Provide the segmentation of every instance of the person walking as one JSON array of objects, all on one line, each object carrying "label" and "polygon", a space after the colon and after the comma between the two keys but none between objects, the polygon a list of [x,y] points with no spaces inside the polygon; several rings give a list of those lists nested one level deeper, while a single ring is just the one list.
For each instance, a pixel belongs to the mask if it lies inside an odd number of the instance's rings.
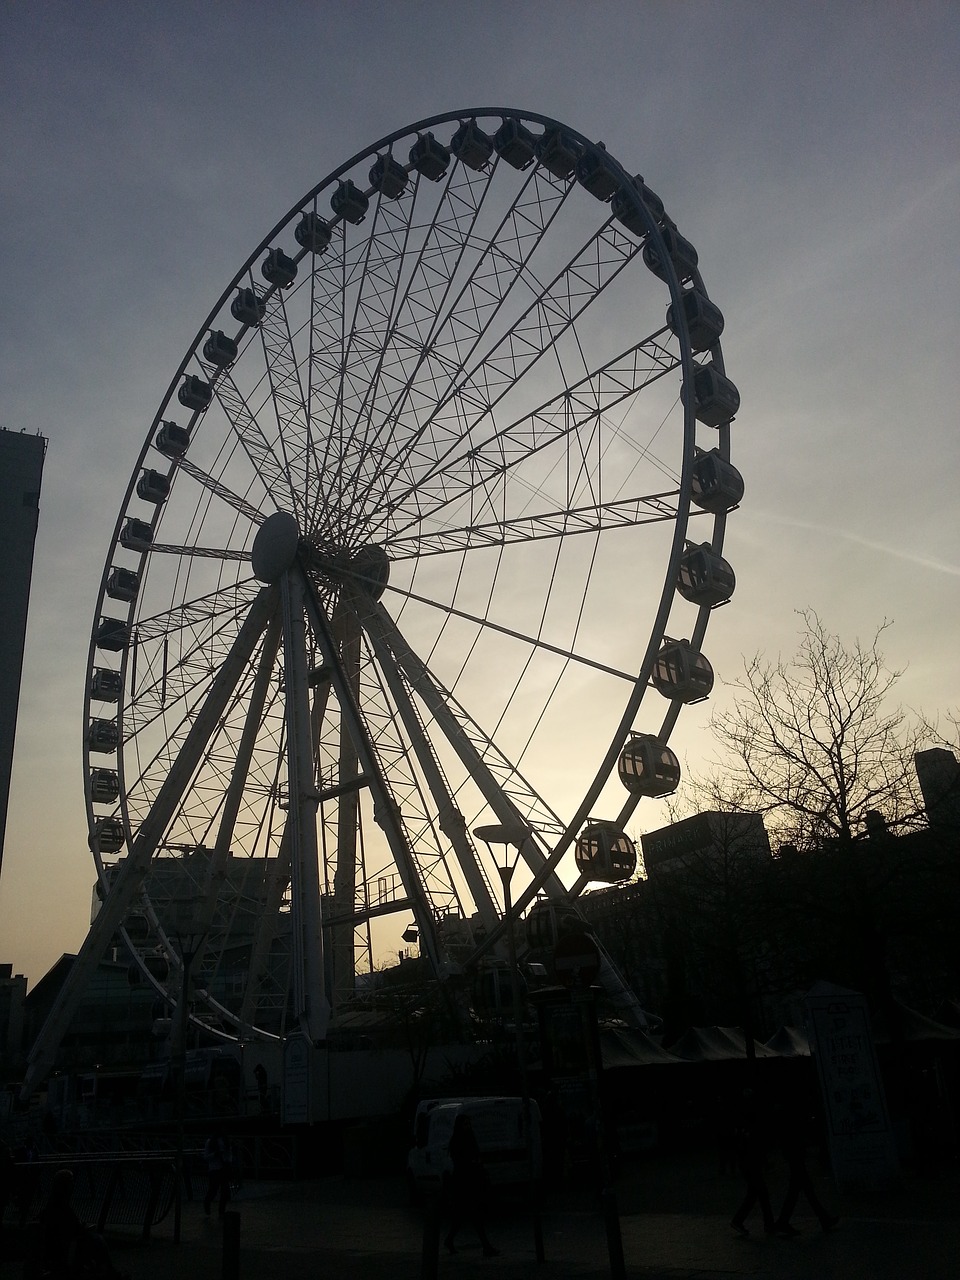
[{"label": "person walking", "polygon": [[84,1275],[93,1280],[130,1280],[128,1276],[114,1266],[103,1238],[82,1221],[72,1203],[74,1184],[73,1173],[64,1167],[54,1174],[46,1203],[39,1216],[39,1257],[35,1260],[41,1274],[63,1276]]},{"label": "person walking", "polygon": [[469,1222],[477,1233],[485,1257],[497,1256],[499,1252],[492,1244],[487,1234],[484,1221],[486,1205],[487,1179],[478,1142],[469,1117],[461,1113],[456,1117],[450,1139],[449,1151],[453,1167],[450,1190],[450,1226],[443,1243],[450,1253],[457,1253],[455,1238],[465,1222]]},{"label": "person walking", "polygon": [[744,1089],[734,1135],[738,1164],[746,1187],[745,1196],[731,1220],[731,1226],[743,1236],[750,1235],[745,1221],[755,1204],[760,1204],[765,1234],[774,1234],[776,1227],[764,1174],[767,1151],[767,1134],[763,1116],[756,1095],[752,1089]]},{"label": "person walking", "polygon": [[230,1195],[230,1188],[233,1160],[232,1148],[228,1138],[223,1135],[211,1135],[206,1141],[204,1147],[204,1156],[207,1164],[208,1182],[203,1204],[205,1214],[209,1217],[212,1203],[216,1198],[218,1202],[218,1215],[223,1218]]},{"label": "person walking", "polygon": [[788,1165],[789,1175],[788,1187],[775,1225],[777,1233],[786,1236],[799,1235],[798,1229],[792,1226],[790,1221],[801,1192],[816,1215],[823,1231],[829,1232],[839,1224],[839,1217],[829,1212],[818,1198],[806,1164],[807,1135],[805,1110],[801,1103],[787,1102],[780,1111],[778,1127],[779,1145]]}]

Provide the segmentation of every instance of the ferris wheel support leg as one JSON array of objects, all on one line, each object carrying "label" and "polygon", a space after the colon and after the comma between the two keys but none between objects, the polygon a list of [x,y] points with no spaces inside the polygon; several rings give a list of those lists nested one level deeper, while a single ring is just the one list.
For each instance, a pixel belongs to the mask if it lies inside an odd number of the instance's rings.
[{"label": "ferris wheel support leg", "polygon": [[413,858],[396,802],[388,786],[373,745],[369,738],[349,675],[344,669],[330,622],[308,578],[304,576],[304,594],[311,627],[330,669],[330,677],[347,730],[356,749],[363,776],[373,795],[375,820],[384,832],[421,931],[421,947],[426,953],[434,972],[439,973],[442,967],[435,919],[419,877],[415,872]]},{"label": "ferris wheel support leg", "polygon": [[[357,780],[360,772],[357,750],[342,720],[340,726],[337,774],[339,785],[343,790],[337,803],[337,856],[333,884],[333,913],[343,920],[328,929],[327,938],[331,961],[333,1003],[336,1010],[352,997],[355,985],[356,953],[354,924],[350,918],[355,908],[357,877],[357,858],[359,807]],[[345,673],[355,698],[359,699],[360,655],[360,634],[353,618],[338,608],[333,621],[333,629],[338,638]]]},{"label": "ferris wheel support leg", "polygon": [[200,972],[215,914],[217,901],[222,887],[251,762],[279,647],[282,629],[279,617],[275,616],[268,626],[245,718],[245,722],[224,803],[208,874],[197,931],[203,940],[193,959],[194,972]]},{"label": "ferris wheel support leg", "polygon": [[314,1044],[325,1039],[331,1012],[325,989],[318,864],[317,811],[320,796],[315,781],[304,615],[304,585],[298,572],[286,572],[281,580],[288,773],[292,901],[294,1013],[305,1037]]},{"label": "ferris wheel support leg", "polygon": [[[415,691],[423,700],[444,736],[458,755],[500,823],[513,827],[529,826],[524,816],[503,789],[466,733],[432,678],[425,664],[413,651],[383,606],[376,603],[364,621],[369,634],[375,627],[381,642],[389,651],[392,660],[406,675]],[[560,898],[566,897],[566,890],[558,876],[551,870],[545,870],[545,861],[531,838],[522,842],[521,852],[532,869],[543,874],[543,884],[550,896]]]},{"label": "ferris wheel support leg", "polygon": [[365,609],[363,619],[380,666],[438,809],[440,828],[450,841],[478,913],[488,931],[499,922],[499,913],[487,883],[477,863],[474,850],[466,829],[466,822],[455,803],[434,752],[427,738],[419,715],[410,698],[392,653],[386,642],[379,616]]},{"label": "ferris wheel support leg", "polygon": [[21,1097],[27,1099],[53,1066],[59,1046],[87,986],[143,882],[151,860],[170,821],[197,768],[207,744],[220,721],[235,688],[276,605],[276,592],[267,586],[258,593],[163,784],[103,902],[28,1057]]}]

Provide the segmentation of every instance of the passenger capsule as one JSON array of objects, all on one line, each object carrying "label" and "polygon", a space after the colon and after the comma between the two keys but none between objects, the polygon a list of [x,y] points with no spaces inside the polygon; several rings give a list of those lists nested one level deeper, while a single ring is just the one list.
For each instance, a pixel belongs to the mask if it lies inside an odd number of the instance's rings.
[{"label": "passenger capsule", "polygon": [[112,804],[120,797],[119,774],[114,770],[102,768],[93,768],[90,774],[90,791],[91,799],[94,803],[105,804]]},{"label": "passenger capsule", "polygon": [[346,221],[356,225],[363,221],[368,209],[369,203],[368,197],[349,179],[339,183],[331,198],[331,205],[336,215],[341,217]]},{"label": "passenger capsule", "polygon": [[722,458],[717,448],[707,451],[697,448],[692,470],[691,501],[701,509],[713,513],[727,512],[735,508],[741,501],[744,493],[744,483],[741,474],[730,462]]},{"label": "passenger capsule", "polygon": [[[740,396],[737,387],[711,363],[696,367],[693,378],[695,418],[706,426],[718,427],[732,420],[740,406]],[[686,403],[686,387],[681,389],[681,400]]]},{"label": "passenger capsule", "polygon": [[97,820],[94,827],[88,838],[88,843],[91,850],[111,854],[119,852],[125,842],[125,834],[122,821],[115,818],[103,818]]},{"label": "passenger capsule", "polygon": [[158,451],[170,459],[175,459],[184,456],[189,446],[190,440],[190,434],[189,430],[171,421],[162,421],[156,435],[154,443]]},{"label": "passenger capsule", "polygon": [[123,524],[119,537],[119,542],[124,549],[135,551],[143,551],[148,549],[152,542],[152,530],[150,524],[138,519],[130,518]]},{"label": "passenger capsule", "polygon": [[109,668],[98,668],[94,669],[91,677],[89,689],[91,697],[100,701],[117,702],[122,692],[122,678],[120,673]]},{"label": "passenger capsule", "polygon": [[289,287],[296,278],[298,268],[296,262],[279,248],[271,248],[261,266],[261,275],[272,285],[283,288]]},{"label": "passenger capsule", "polygon": [[[611,209],[615,217],[629,230],[640,237],[647,234],[648,226],[640,211],[636,206],[635,195],[645,205],[657,223],[661,223],[666,215],[661,198],[645,184],[642,175],[633,176],[630,189],[620,185],[612,197]],[[646,251],[644,257],[646,261]]]},{"label": "passenger capsule", "polygon": [[630,878],[636,870],[637,862],[636,848],[632,840],[613,822],[600,820],[591,822],[582,830],[575,847],[575,859],[578,870],[592,880],[607,883],[618,883]]},{"label": "passenger capsule", "polygon": [[[671,225],[661,226],[661,232],[666,250],[678,280],[682,282],[693,276],[698,264],[698,255],[694,246],[677,232]],[[650,238],[643,248],[642,254],[645,265],[660,279],[666,281],[668,277],[667,269],[662,261],[659,249]]]},{"label": "passenger capsule", "polygon": [[546,130],[535,143],[535,153],[540,165],[560,180],[566,180],[573,176],[581,151],[579,144],[558,127],[553,127]]},{"label": "passenger capsule", "polygon": [[410,163],[427,179],[437,181],[446,174],[450,160],[450,152],[447,147],[440,143],[430,131],[419,136],[411,148],[409,154]]},{"label": "passenger capsule", "polygon": [[[698,289],[692,288],[684,292],[681,303],[692,349],[695,354],[709,349],[719,340],[724,328],[724,318],[719,308],[713,303]],[[666,322],[675,335],[679,336],[679,324],[675,322],[674,309],[672,303],[667,309]]]},{"label": "passenger capsule", "polygon": [[709,543],[690,546],[681,559],[676,589],[683,598],[699,606],[715,606],[725,603],[733,594],[736,583],[734,572],[726,560],[713,551]]},{"label": "passenger capsule", "polygon": [[653,735],[645,734],[634,734],[621,752],[618,764],[618,774],[626,789],[633,795],[655,798],[673,793],[679,784],[681,773],[676,755]]},{"label": "passenger capsule", "polygon": [[[149,939],[151,932],[150,924],[146,915],[138,912],[130,914],[123,922],[123,929],[131,943],[141,945]],[[139,966],[135,966],[139,976]]]},{"label": "passenger capsule", "polygon": [[212,331],[204,342],[202,352],[204,360],[218,368],[227,368],[236,360],[238,353],[237,343],[222,331]]},{"label": "passenger capsule", "polygon": [[266,312],[267,302],[250,287],[240,288],[230,304],[231,315],[240,322],[250,327],[258,326]]},{"label": "passenger capsule", "polygon": [[526,983],[521,973],[512,974],[509,966],[494,964],[479,969],[474,980],[472,994],[472,1001],[475,1011],[481,1015],[494,1016],[513,1010],[513,992],[515,975],[518,982],[521,1008],[524,1002]]},{"label": "passenger capsule", "polygon": [[169,478],[164,474],[155,470],[148,469],[143,471],[137,482],[136,490],[138,497],[156,505],[163,503],[169,495],[170,487]]},{"label": "passenger capsule", "polygon": [[119,744],[119,733],[117,721],[93,718],[90,723],[87,733],[87,743],[91,751],[106,754],[114,754]]},{"label": "passenger capsule", "polygon": [[126,568],[114,567],[107,579],[106,586],[106,594],[112,599],[128,603],[135,599],[139,588],[139,575],[135,572]]},{"label": "passenger capsule", "polygon": [[369,172],[370,185],[388,199],[397,199],[402,195],[408,183],[408,175],[406,170],[392,155],[387,154],[377,157]]},{"label": "passenger capsule", "polygon": [[556,903],[547,898],[541,898],[534,902],[524,921],[524,932],[527,943],[531,949],[539,951],[552,949],[560,938],[573,934],[590,932],[589,925],[571,905],[562,902]]},{"label": "passenger capsule", "polygon": [[451,140],[450,148],[454,155],[467,167],[479,172],[487,165],[494,150],[493,140],[471,120],[461,124]]},{"label": "passenger capsule", "polygon": [[128,647],[130,640],[130,629],[128,624],[123,620],[110,617],[102,617],[98,626],[96,634],[96,646],[105,652],[121,652]]},{"label": "passenger capsule", "polygon": [[703,700],[711,693],[714,682],[713,668],[703,654],[693,651],[688,640],[684,639],[677,641],[667,639],[661,648],[652,671],[651,680],[654,688],[666,698],[688,704]]},{"label": "passenger capsule", "polygon": [[609,201],[621,185],[622,177],[617,166],[600,143],[585,150],[578,160],[575,171],[576,180],[592,195],[602,201]]},{"label": "passenger capsule", "polygon": [[323,254],[329,246],[332,235],[332,229],[327,221],[312,210],[304,213],[294,232],[297,243],[315,255]]},{"label": "passenger capsule", "polygon": [[190,409],[200,411],[207,409],[213,398],[213,389],[210,383],[195,375],[186,375],[183,383],[178,390],[178,398],[181,404]]},{"label": "passenger capsule", "polygon": [[507,163],[518,170],[523,170],[531,166],[536,158],[536,138],[520,121],[513,117],[507,117],[494,135],[493,142],[498,155]]}]

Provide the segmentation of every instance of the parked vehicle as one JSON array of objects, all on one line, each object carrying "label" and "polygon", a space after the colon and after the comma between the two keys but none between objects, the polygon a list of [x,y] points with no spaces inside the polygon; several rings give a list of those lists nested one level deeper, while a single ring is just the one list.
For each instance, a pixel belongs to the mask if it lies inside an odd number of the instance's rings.
[{"label": "parked vehicle", "polygon": [[542,1175],[541,1118],[536,1102],[515,1097],[467,1097],[423,1100],[418,1106],[414,1123],[414,1140],[407,1159],[407,1179],[412,1198],[419,1200],[427,1195],[444,1195],[452,1170],[449,1145],[457,1117],[463,1113],[470,1118],[491,1189],[537,1181]]}]

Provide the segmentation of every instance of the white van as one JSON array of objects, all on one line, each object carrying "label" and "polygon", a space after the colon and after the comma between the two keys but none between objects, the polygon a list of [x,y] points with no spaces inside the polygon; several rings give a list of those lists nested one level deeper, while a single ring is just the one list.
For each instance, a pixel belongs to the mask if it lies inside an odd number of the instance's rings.
[{"label": "white van", "polygon": [[449,1152],[449,1145],[455,1121],[460,1113],[469,1116],[491,1187],[521,1184],[540,1179],[542,1172],[541,1137],[541,1118],[537,1103],[529,1099],[529,1144],[524,1141],[524,1100],[518,1097],[472,1097],[424,1100],[418,1105],[414,1125],[414,1142],[407,1159],[407,1179],[412,1198],[444,1194],[453,1167]]}]

